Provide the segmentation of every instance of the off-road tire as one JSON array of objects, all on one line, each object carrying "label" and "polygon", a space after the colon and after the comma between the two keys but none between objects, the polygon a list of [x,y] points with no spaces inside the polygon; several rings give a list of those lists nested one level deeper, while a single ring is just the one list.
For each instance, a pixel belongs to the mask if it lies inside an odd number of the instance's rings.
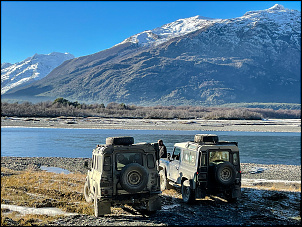
[{"label": "off-road tire", "polygon": [[[186,182],[183,182],[181,186],[181,188],[182,198],[184,202],[190,204],[194,203],[195,199],[195,191],[190,188],[189,186],[185,186],[184,183]],[[186,181],[188,181],[187,179]]]},{"label": "off-road tire", "polygon": [[124,136],[122,137],[110,137],[106,138],[106,145],[129,145],[134,144],[134,138],[132,137],[128,137]]},{"label": "off-road tire", "polygon": [[136,193],[141,191],[147,186],[148,180],[148,172],[145,167],[144,167],[137,163],[131,163],[125,166],[124,166],[122,170],[121,169],[120,179],[120,183],[123,189],[130,193]]},{"label": "off-road tire", "polygon": [[217,182],[218,183],[222,185],[223,185],[227,186],[232,184],[235,180],[236,176],[236,171],[233,165],[229,162],[224,162],[219,164],[218,164],[215,169],[215,178]]},{"label": "off-road tire", "polygon": [[88,203],[92,202],[92,199],[88,183],[87,179],[84,185],[84,196],[87,203],[88,201]]}]

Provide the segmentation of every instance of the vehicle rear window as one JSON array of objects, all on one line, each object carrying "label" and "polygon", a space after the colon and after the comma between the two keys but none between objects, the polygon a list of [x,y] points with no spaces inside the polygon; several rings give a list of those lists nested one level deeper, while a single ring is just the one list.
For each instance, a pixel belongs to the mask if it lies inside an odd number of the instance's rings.
[{"label": "vehicle rear window", "polygon": [[130,152],[132,153],[117,153],[116,156],[116,168],[117,170],[121,170],[125,165],[132,163],[137,163],[141,165],[143,165],[142,158],[142,153]]},{"label": "vehicle rear window", "polygon": [[211,163],[217,161],[227,161],[231,160],[229,158],[229,151],[210,151],[209,159],[209,163]]}]

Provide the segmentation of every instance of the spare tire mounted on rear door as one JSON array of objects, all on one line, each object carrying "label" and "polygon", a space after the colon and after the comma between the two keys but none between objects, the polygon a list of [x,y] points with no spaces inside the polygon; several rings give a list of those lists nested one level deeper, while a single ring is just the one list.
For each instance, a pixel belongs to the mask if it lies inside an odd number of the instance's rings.
[{"label": "spare tire mounted on rear door", "polygon": [[236,171],[232,164],[229,162],[225,162],[218,164],[216,167],[215,175],[216,177],[216,181],[221,184],[226,186],[231,184],[235,181],[236,175]]},{"label": "spare tire mounted on rear door", "polygon": [[123,189],[124,189],[130,193],[136,193],[141,191],[147,186],[148,180],[148,173],[146,169],[144,167],[137,163],[131,163],[125,166],[124,166],[122,170],[121,169],[120,179],[120,183]]}]

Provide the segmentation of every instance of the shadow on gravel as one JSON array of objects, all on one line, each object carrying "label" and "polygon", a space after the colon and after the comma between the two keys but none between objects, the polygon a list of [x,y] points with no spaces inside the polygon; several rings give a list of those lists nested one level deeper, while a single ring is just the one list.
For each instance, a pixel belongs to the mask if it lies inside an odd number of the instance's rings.
[{"label": "shadow on gravel", "polygon": [[186,225],[196,226],[205,225],[269,225],[273,226],[280,225],[301,225],[300,208],[301,192],[286,192],[262,190],[247,188],[242,188],[242,196],[236,203],[227,203],[224,199],[215,196],[197,200],[194,204],[187,204],[182,201],[181,196],[178,191],[165,190],[161,196],[162,200],[162,209],[154,213],[149,213],[142,209],[135,209],[131,206],[117,207],[112,208],[112,214],[97,218],[91,215],[77,215],[64,217],[47,224],[57,226],[72,226],[87,225],[94,226],[98,225],[109,226],[123,226],[127,225],[132,226],[141,226]]},{"label": "shadow on gravel", "polygon": [[132,211],[126,210],[130,215],[123,215],[114,217],[115,221],[121,222],[125,222],[130,225],[140,221],[143,226],[146,223],[157,225],[301,225],[300,212],[301,193],[293,192],[286,192],[272,191],[243,188],[242,191],[242,196],[236,203],[227,203],[224,199],[215,196],[202,199],[196,200],[194,204],[185,204],[181,198],[174,198],[170,196],[161,195],[163,205],[161,210],[153,214],[149,214],[141,210]]}]

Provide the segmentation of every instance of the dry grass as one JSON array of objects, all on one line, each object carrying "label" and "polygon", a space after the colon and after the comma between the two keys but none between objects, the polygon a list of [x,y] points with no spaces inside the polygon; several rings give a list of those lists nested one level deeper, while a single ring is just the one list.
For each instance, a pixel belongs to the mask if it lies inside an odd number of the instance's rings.
[{"label": "dry grass", "polygon": [[279,191],[299,192],[301,193],[301,184],[291,183],[283,183],[279,182],[273,183],[267,183],[263,182],[265,183],[260,183],[252,185],[242,185],[242,188],[251,188],[261,190]]},{"label": "dry grass", "polygon": [[[63,211],[91,215],[93,214],[93,204],[85,201],[83,194],[83,188],[86,175],[77,173],[63,174],[59,174],[42,171],[35,171],[31,170],[21,171],[15,171],[1,167],[1,203],[15,205],[30,207],[54,207],[62,209]],[[31,216],[27,214],[26,217],[16,213],[5,214],[1,210],[1,225],[6,225],[5,218],[9,215],[13,220],[18,222],[18,225],[41,225],[45,222],[53,220],[55,218],[45,215],[35,215]]]},{"label": "dry grass", "polygon": [[[87,203],[84,198],[83,194],[83,190],[86,174],[75,173],[65,174],[59,174],[42,171],[27,170],[23,171],[16,171],[1,167],[1,203],[15,205],[30,207],[53,207],[62,209],[63,211],[82,214],[93,215],[93,203]],[[61,216],[36,215],[32,214],[23,215],[18,212],[12,212],[8,213],[1,209],[1,226],[16,225],[26,226],[37,225],[45,225]],[[242,187],[252,188],[260,190],[285,191],[301,192],[301,184],[263,183],[259,184],[251,185],[242,185]],[[179,199],[181,198],[181,194],[174,189],[170,190],[166,190],[163,195]]]}]

